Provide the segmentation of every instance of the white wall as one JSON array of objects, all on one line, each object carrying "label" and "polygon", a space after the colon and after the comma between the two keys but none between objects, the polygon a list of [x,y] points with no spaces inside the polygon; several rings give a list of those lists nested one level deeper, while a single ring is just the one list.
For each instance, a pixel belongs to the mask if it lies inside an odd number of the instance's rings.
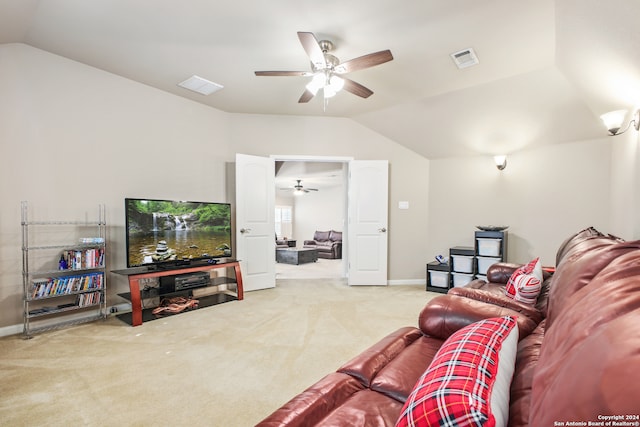
[{"label": "white wall", "polygon": [[[427,260],[428,234],[427,230],[429,187],[429,161],[404,147],[348,119],[325,117],[299,117],[233,114],[230,118],[231,125],[230,136],[233,149],[239,152],[264,156],[275,155],[352,157],[357,160],[389,160],[389,273],[389,281],[425,280],[425,264]],[[398,210],[398,201],[409,201],[409,210]]]},{"label": "white wall", "polygon": [[[98,202],[106,204],[107,212],[110,269],[125,267],[124,198],[128,196],[213,201],[226,201],[224,185],[225,162],[232,158],[228,144],[227,114],[40,50],[19,43],[0,46],[0,181],[2,188],[0,233],[0,327],[21,323],[21,309],[20,200],[30,201],[32,220],[62,219],[77,220],[95,216]],[[113,295],[127,286],[124,281],[110,274],[109,304],[119,298]]]},{"label": "white wall", "polygon": [[632,130],[624,134],[607,139],[612,147],[611,166],[611,186],[612,210],[611,233],[626,238],[627,240],[640,239],[640,151],[639,147],[640,141],[640,135]]},{"label": "white wall", "polygon": [[[295,198],[295,212],[294,235],[298,241],[298,246],[302,247],[303,241],[313,239],[314,231],[327,231],[332,230],[344,232],[346,216],[345,191],[345,187],[329,187],[317,192],[312,192]],[[346,240],[346,233],[344,237]]]},{"label": "white wall", "polygon": [[448,248],[455,246],[473,246],[475,226],[480,225],[509,225],[508,261],[525,262],[539,255],[545,265],[554,265],[556,249],[566,237],[591,225],[605,232],[611,232],[611,139],[604,139],[557,145],[519,152],[508,157],[508,165],[504,171],[498,171],[490,157],[461,158],[431,161],[429,212],[429,254],[431,258],[437,254],[448,256]]}]

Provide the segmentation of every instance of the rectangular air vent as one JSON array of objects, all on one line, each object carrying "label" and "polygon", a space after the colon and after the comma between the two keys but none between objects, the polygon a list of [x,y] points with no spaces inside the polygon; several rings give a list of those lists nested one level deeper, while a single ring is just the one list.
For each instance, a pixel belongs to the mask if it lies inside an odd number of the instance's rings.
[{"label": "rectangular air vent", "polygon": [[477,56],[471,47],[467,49],[463,50],[451,54],[451,56],[454,61],[459,69],[466,68],[475,65],[479,63]]},{"label": "rectangular air vent", "polygon": [[210,81],[195,75],[186,80],[178,84],[180,86],[189,90],[199,93],[203,95],[209,95],[223,88],[223,86],[219,84]]}]

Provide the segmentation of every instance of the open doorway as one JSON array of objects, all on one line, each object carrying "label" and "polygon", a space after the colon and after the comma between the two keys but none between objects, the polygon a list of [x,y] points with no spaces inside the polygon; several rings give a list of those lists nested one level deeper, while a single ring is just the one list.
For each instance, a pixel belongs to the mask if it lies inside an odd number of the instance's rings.
[{"label": "open doorway", "polygon": [[276,279],[335,278],[340,279],[346,277],[346,269],[347,179],[348,160],[340,159],[316,159],[312,158],[298,159],[276,159],[275,163],[276,207],[276,235],[281,248],[283,244],[299,249],[305,249],[305,241],[314,239],[318,232],[331,232],[331,239],[335,240],[337,236],[342,237],[339,246],[334,243],[332,251],[316,251],[318,255],[317,261],[294,264],[283,262],[276,262]]}]

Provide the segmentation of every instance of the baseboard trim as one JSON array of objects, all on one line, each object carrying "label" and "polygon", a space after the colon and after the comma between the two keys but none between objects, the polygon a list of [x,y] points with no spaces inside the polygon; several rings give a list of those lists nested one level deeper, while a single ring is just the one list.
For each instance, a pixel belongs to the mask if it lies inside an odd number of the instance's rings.
[{"label": "baseboard trim", "polygon": [[[23,324],[17,324],[4,327],[0,327],[0,337],[22,334],[24,326]],[[131,303],[123,303],[116,305],[107,307],[107,316],[111,316],[121,312],[130,311],[131,309]],[[80,314],[75,318],[80,319],[87,317],[92,317],[92,314]]]},{"label": "baseboard trim", "polygon": [[424,279],[407,279],[405,280],[388,280],[387,284],[391,286],[394,285],[420,285],[425,286],[425,290],[426,288],[426,284]]},{"label": "baseboard trim", "polygon": [[23,332],[23,325],[21,324],[15,324],[17,325],[13,325],[0,328],[0,337],[2,337],[20,334]]}]

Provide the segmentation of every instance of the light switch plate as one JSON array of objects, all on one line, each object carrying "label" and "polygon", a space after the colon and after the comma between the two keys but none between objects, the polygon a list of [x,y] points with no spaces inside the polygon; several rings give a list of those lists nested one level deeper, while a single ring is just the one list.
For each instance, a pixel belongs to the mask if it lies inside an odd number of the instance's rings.
[{"label": "light switch plate", "polygon": [[409,202],[407,201],[399,201],[398,206],[399,209],[409,209]]}]

